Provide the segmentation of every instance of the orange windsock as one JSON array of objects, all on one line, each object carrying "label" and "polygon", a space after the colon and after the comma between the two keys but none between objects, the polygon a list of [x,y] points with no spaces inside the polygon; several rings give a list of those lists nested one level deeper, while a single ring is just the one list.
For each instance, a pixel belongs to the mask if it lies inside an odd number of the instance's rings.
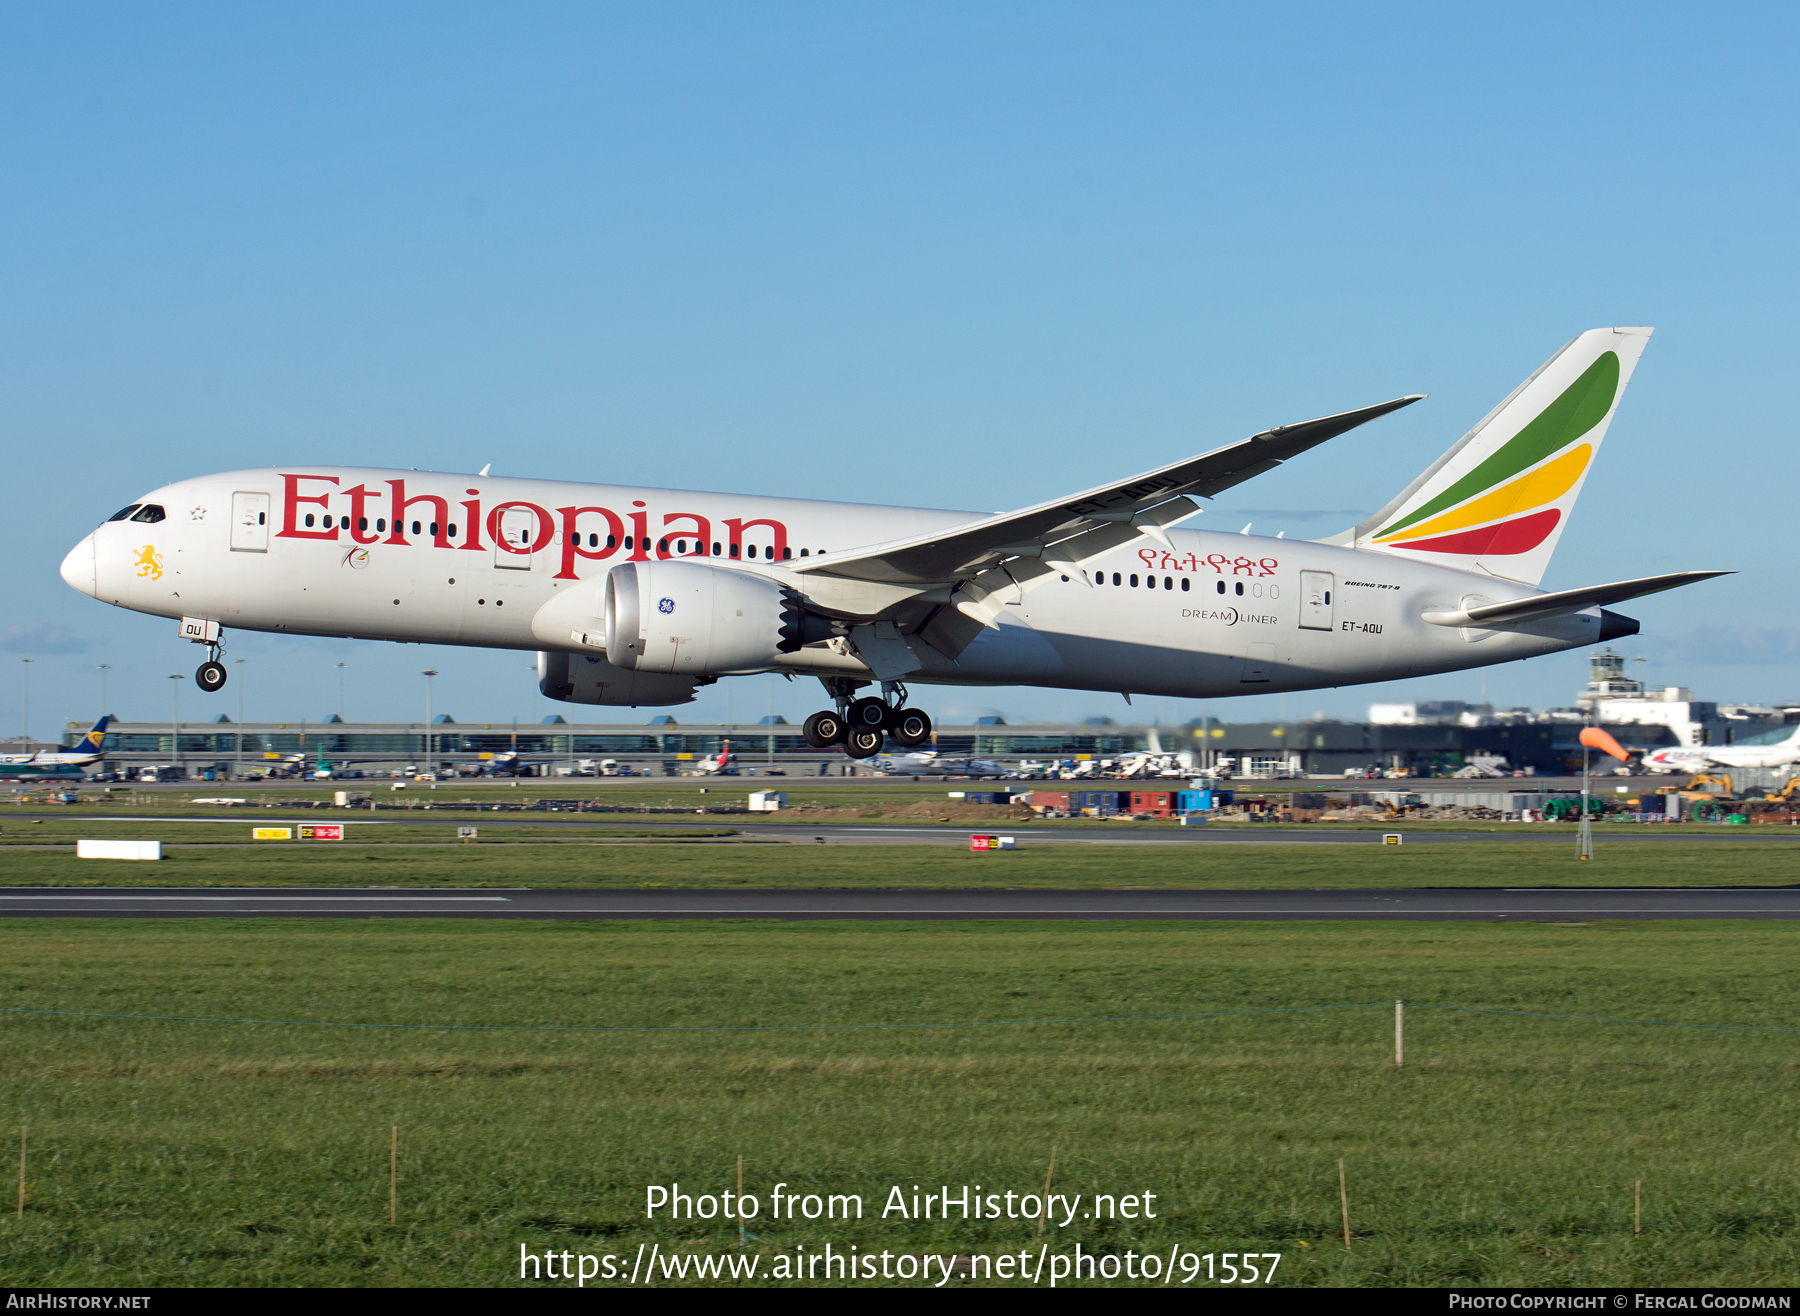
[{"label": "orange windsock", "polygon": [[1600,750],[1622,761],[1628,759],[1628,754],[1610,734],[1598,727],[1587,727],[1580,732],[1578,739],[1581,744]]}]

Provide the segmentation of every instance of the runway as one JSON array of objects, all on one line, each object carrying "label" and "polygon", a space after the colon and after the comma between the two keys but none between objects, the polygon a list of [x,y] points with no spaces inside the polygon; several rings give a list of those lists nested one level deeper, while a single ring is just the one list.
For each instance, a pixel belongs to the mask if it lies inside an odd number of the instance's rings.
[{"label": "runway", "polygon": [[685,890],[371,889],[54,889],[0,888],[0,917],[209,918],[355,918],[904,920],[1402,920],[1555,921],[1662,919],[1800,919],[1800,889],[1450,889],[1307,891],[1026,890],[732,891]]}]

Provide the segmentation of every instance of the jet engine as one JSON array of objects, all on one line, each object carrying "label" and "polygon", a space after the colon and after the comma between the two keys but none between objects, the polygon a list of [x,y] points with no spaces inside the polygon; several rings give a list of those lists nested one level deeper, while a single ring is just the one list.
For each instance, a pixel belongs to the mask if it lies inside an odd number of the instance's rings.
[{"label": "jet engine", "polygon": [[539,686],[546,697],[564,702],[621,706],[666,706],[694,701],[697,677],[623,671],[599,657],[556,651],[538,652]]},{"label": "jet engine", "polygon": [[673,560],[621,564],[608,573],[602,609],[608,663],[626,671],[667,673],[699,677],[766,670],[782,655],[840,632],[831,620],[805,610],[799,594],[774,579],[748,571]]}]

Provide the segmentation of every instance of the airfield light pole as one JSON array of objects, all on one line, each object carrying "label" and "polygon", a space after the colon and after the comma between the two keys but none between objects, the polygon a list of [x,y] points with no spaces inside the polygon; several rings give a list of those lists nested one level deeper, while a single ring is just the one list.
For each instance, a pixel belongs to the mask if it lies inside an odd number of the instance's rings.
[{"label": "airfield light pole", "polygon": [[99,713],[104,716],[107,712],[107,673],[111,670],[109,664],[101,664],[96,668],[100,675],[100,708]]},{"label": "airfield light pole", "polygon": [[345,670],[348,664],[340,662],[335,665],[339,675],[339,697],[337,711],[340,723],[343,719],[345,702]]},{"label": "airfield light pole", "polygon": [[431,733],[433,678],[439,673],[434,669],[424,669],[422,674],[426,679],[426,700],[425,715],[424,752],[427,762],[425,771],[431,771],[429,761],[431,753]]},{"label": "airfield light pole", "polygon": [[[239,717],[236,739],[236,752],[235,759],[236,775],[242,776],[245,705],[244,677],[241,670],[238,674]],[[234,660],[234,665],[240,666],[247,660],[241,658]]]},{"label": "airfield light pole", "polygon": [[172,697],[172,748],[178,780],[181,774],[182,757],[179,742],[179,682],[184,678],[181,673],[170,674]]},{"label": "airfield light pole", "polygon": [[28,657],[20,660],[23,666],[21,752],[30,754],[29,711],[29,679],[30,665],[34,660]]},{"label": "airfield light pole", "polygon": [[1590,778],[1592,749],[1583,741],[1583,770],[1580,820],[1578,827],[1578,859],[1583,861],[1592,860],[1592,839],[1590,809],[1591,782]]}]

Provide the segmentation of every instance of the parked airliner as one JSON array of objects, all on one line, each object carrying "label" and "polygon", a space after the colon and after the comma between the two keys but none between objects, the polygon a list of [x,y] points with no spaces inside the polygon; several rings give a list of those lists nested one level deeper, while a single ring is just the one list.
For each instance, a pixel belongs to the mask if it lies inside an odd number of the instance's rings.
[{"label": "parked airliner", "polygon": [[1766,768],[1786,767],[1800,762],[1800,726],[1777,726],[1735,736],[1732,743],[1689,747],[1673,747],[1651,751],[1642,757],[1644,771],[1660,774],[1703,771],[1709,767]]},{"label": "parked airliner", "polygon": [[78,778],[104,757],[104,735],[112,717],[105,714],[83,736],[80,749],[65,751],[40,751],[35,753],[0,756],[0,779],[25,780],[47,778]]},{"label": "parked airliner", "polygon": [[1572,340],[1376,514],[1340,534],[1312,543],[1180,527],[1210,498],[1358,426],[1419,401],[1417,394],[1281,428],[1068,497],[997,515],[784,498],[310,464],[235,471],[179,481],[141,495],[82,540],[61,565],[67,583],[109,604],[178,620],[181,635],[209,648],[196,683],[212,692],[226,682],[220,656],[229,629],[536,650],[543,694],[576,704],[679,705],[722,677],[769,672],[820,678],[834,704],[806,720],[806,739],[860,758],[929,741],[930,718],[908,705],[907,684],[1024,685],[1203,698],[1348,685],[1480,667],[1589,645],[1638,631],[1607,605],[1725,573],[1692,571],[1547,593],[1537,587],[1651,330],[1600,327]]}]

